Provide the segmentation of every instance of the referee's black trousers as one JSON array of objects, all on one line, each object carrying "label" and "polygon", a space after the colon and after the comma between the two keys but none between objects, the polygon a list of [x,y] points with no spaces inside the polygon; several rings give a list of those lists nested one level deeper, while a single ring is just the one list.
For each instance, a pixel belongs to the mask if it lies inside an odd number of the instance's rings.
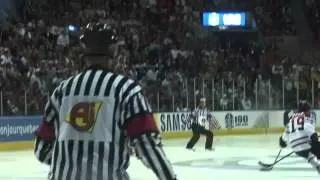
[{"label": "referee's black trousers", "polygon": [[206,139],[205,148],[208,149],[212,149],[213,137],[213,133],[211,131],[207,130],[202,126],[193,123],[192,125],[192,129],[193,135],[188,143],[186,147],[188,149],[192,149],[193,147],[198,141],[200,137],[200,135],[206,135]]}]

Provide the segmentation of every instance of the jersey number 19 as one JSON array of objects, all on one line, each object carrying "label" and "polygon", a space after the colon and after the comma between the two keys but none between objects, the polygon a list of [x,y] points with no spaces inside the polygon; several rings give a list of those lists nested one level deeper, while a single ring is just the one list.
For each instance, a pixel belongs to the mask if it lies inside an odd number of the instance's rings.
[{"label": "jersey number 19", "polygon": [[291,133],[297,132],[295,131],[297,130],[299,131],[304,130],[304,117],[300,115],[298,116],[294,116],[291,122]]}]

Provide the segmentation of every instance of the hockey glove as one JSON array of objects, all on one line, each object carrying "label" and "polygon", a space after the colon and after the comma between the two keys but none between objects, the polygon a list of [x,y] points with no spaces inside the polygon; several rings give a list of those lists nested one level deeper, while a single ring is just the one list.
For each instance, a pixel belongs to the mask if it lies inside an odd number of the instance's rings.
[{"label": "hockey glove", "polygon": [[311,135],[310,140],[311,148],[311,152],[315,155],[316,155],[319,160],[320,156],[320,142],[318,140],[318,135],[317,133],[313,133],[315,134]]},{"label": "hockey glove", "polygon": [[318,135],[319,134],[315,133],[311,135],[310,139],[311,141],[311,145],[319,145]]},{"label": "hockey glove", "polygon": [[286,142],[283,140],[282,135],[279,139],[279,144],[281,148],[286,148],[287,146]]},{"label": "hockey glove", "polygon": [[46,121],[42,121],[42,122],[39,126],[35,133],[37,137],[46,142],[51,142],[55,140],[55,132],[53,124],[45,122]]}]

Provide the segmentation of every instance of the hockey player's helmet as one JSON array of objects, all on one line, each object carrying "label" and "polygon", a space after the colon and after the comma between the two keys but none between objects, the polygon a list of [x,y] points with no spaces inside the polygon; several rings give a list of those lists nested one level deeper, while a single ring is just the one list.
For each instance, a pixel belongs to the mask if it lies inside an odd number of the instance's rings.
[{"label": "hockey player's helmet", "polygon": [[114,47],[117,44],[119,36],[114,26],[110,24],[98,23],[89,23],[85,28],[83,33],[80,37],[80,41],[81,41],[84,47],[87,54],[98,55],[107,56],[111,56],[113,55],[115,50]]},{"label": "hockey player's helmet", "polygon": [[306,100],[300,100],[299,103],[298,108],[298,112],[306,112],[310,110],[310,106]]}]

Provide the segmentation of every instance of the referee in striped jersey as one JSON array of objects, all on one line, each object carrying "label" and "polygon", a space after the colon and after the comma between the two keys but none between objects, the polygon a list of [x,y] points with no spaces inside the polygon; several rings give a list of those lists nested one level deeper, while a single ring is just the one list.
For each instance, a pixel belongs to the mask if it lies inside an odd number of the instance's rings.
[{"label": "referee in striped jersey", "polygon": [[206,107],[206,105],[205,98],[201,98],[199,107],[195,109],[189,117],[192,121],[192,125],[191,126],[193,135],[190,140],[187,144],[186,148],[190,150],[193,150],[194,145],[198,142],[199,139],[201,134],[206,136],[206,138],[205,149],[211,151],[213,150],[212,146],[213,140],[213,133],[209,130],[206,129],[205,126],[206,121],[211,120],[211,123],[212,121],[214,127],[216,127],[220,128],[220,126],[216,120],[213,120],[213,118],[211,114]]},{"label": "referee in striped jersey", "polygon": [[147,167],[152,169],[156,176],[161,180],[176,180],[176,176],[168,159],[163,151],[159,131],[153,118],[149,104],[141,91],[141,87],[134,81],[124,76],[109,71],[113,65],[114,54],[117,50],[118,34],[112,26],[107,24],[92,23],[87,25],[81,39],[85,48],[85,55],[83,59],[87,69],[83,72],[64,81],[56,88],[46,104],[43,120],[36,132],[35,155],[40,162],[50,165],[49,180],[130,180],[126,171],[129,165],[129,146],[133,146],[138,157]]}]

